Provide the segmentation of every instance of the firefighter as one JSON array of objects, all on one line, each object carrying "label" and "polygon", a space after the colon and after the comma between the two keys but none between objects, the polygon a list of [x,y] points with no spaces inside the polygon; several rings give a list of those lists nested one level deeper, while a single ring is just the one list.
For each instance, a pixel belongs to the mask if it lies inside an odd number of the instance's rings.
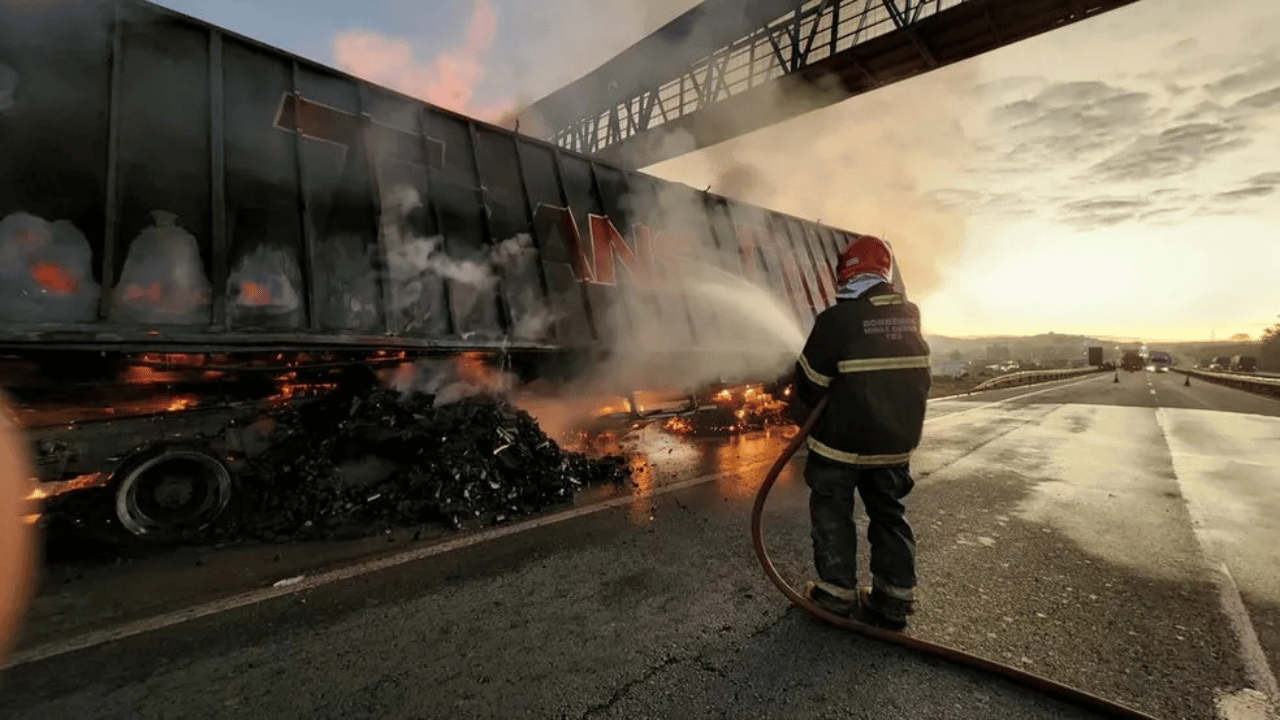
[{"label": "firefighter", "polygon": [[[893,255],[886,242],[871,236],[857,236],[839,255],[836,303],[818,315],[794,370],[795,396],[791,416],[800,423],[824,394],[830,394],[829,405],[807,440],[808,452],[804,474],[810,493],[811,534],[818,580],[805,586],[805,597],[838,615],[856,617],[889,629],[902,629],[914,608],[916,582],[915,539],[902,502],[915,485],[909,469],[910,456],[920,441],[931,379],[928,345],[922,337],[919,312],[893,284]],[[857,530],[854,519],[855,493],[861,496],[869,521],[871,585],[858,587]]]}]

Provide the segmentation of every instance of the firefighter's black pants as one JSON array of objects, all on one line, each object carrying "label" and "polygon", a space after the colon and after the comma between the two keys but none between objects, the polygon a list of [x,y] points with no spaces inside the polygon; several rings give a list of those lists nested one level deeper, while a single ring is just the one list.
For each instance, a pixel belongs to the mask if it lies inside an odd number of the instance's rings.
[{"label": "firefighter's black pants", "polygon": [[857,553],[858,531],[854,520],[855,490],[862,498],[869,520],[870,569],[875,580],[897,588],[910,589],[916,586],[914,534],[905,517],[905,508],[902,501],[915,485],[908,467],[855,467],[836,463],[811,452],[806,461],[804,476],[810,490],[810,509],[815,565],[821,581],[848,589],[857,588],[858,572]]}]

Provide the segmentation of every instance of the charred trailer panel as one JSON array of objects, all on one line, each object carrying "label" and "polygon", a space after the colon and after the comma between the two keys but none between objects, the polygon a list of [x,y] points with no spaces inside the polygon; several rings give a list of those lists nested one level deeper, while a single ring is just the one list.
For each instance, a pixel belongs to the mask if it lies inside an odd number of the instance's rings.
[{"label": "charred trailer panel", "polygon": [[[616,167],[441,109],[141,0],[0,1],[0,324],[0,383],[27,410],[44,480],[64,481],[118,474],[159,447],[218,433],[253,404],[325,392],[346,368],[389,367],[427,354],[488,353],[525,378],[572,378],[621,362],[628,391],[680,383],[770,379],[790,362],[815,314],[834,302],[833,259],[854,234]],[[187,463],[222,491],[223,472],[199,456]],[[104,421],[135,423],[119,429],[129,446],[110,447]],[[200,411],[181,423],[154,419]]]},{"label": "charred trailer panel", "polygon": [[588,351],[606,348],[638,314],[660,309],[673,351],[699,351],[716,335],[716,315],[670,276],[692,261],[765,287],[802,324],[832,301],[831,257],[849,233],[743,204],[615,167],[446,111],[142,1],[118,0],[42,3],[1,0],[0,10],[0,151],[6,159],[0,191],[0,339],[7,348],[391,348],[422,350]]}]

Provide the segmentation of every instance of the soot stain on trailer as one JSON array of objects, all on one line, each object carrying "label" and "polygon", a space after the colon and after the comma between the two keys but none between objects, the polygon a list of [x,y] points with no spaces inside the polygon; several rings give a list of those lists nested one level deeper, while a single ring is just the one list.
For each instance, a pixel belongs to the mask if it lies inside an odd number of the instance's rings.
[{"label": "soot stain on trailer", "polygon": [[[16,41],[0,51],[0,118],[7,128],[0,145],[22,182],[0,184],[0,340],[4,353],[39,370],[12,380],[19,398],[47,398],[51,388],[87,386],[106,371],[105,355],[133,358],[158,351],[198,356],[229,351],[271,365],[278,376],[311,372],[302,354],[347,350],[342,363],[380,362],[388,351],[436,355],[485,349],[544,375],[594,377],[613,365],[613,381],[632,384],[721,382],[734,373],[753,383],[788,364],[794,334],[831,300],[830,256],[851,234],[626,170],[426,104],[140,0],[93,1],[0,16],[0,28]],[[207,377],[196,405],[174,388],[157,386],[152,398],[127,397],[119,407],[152,408],[137,445],[168,442],[198,425],[205,436],[219,436],[216,416],[243,399],[227,371],[222,391]],[[76,472],[110,471],[132,449],[85,442]],[[87,417],[117,411],[106,392],[76,396]],[[301,401],[272,387],[249,393],[251,400]],[[760,333],[762,314],[782,331]],[[748,296],[753,308],[733,307]]]}]

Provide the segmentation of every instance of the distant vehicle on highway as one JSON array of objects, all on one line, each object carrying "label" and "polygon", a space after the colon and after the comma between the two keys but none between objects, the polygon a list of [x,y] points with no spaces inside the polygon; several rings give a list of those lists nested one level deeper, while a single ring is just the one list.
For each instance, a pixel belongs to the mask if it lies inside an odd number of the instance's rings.
[{"label": "distant vehicle on highway", "polygon": [[1136,351],[1125,351],[1121,360],[1121,365],[1122,369],[1131,372],[1142,370],[1144,365],[1142,356]]},{"label": "distant vehicle on highway", "polygon": [[1236,372],[1257,372],[1258,362],[1256,357],[1250,356],[1234,356],[1230,361],[1229,369]]},{"label": "distant vehicle on highway", "polygon": [[1173,360],[1170,353],[1162,351],[1151,351],[1148,356],[1147,370],[1153,372],[1168,372],[1173,364]]},{"label": "distant vehicle on highway", "polygon": [[1229,369],[1231,365],[1231,358],[1226,356],[1220,356],[1213,358],[1208,369],[1220,371]]}]

